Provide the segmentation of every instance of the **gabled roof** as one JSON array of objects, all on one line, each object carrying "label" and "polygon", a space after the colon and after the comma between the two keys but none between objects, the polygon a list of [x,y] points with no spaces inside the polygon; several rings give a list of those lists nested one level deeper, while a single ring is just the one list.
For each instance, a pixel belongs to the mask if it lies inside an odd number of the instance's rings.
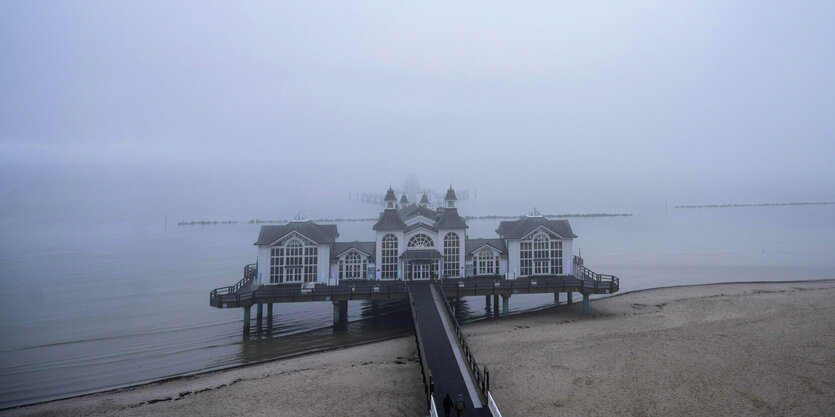
[{"label": "gabled roof", "polygon": [[523,216],[516,220],[510,221],[501,221],[496,232],[502,237],[508,239],[518,239],[522,238],[540,227],[544,227],[564,238],[575,238],[577,237],[573,232],[567,220],[554,220],[548,219],[542,216]]},{"label": "gabled roof", "polygon": [[396,202],[397,200],[394,192],[392,188],[390,187],[387,191],[386,195],[385,196],[384,201],[389,202],[387,201],[392,201]]},{"label": "gabled roof", "polygon": [[447,208],[440,211],[440,216],[433,226],[439,229],[456,229],[467,228],[466,222],[457,214],[457,209],[453,208]]},{"label": "gabled roof", "polygon": [[476,239],[467,239],[465,246],[466,254],[472,254],[480,249],[485,246],[489,246],[499,251],[503,254],[507,253],[506,245],[504,239],[487,239],[480,238]]},{"label": "gabled roof", "polygon": [[253,244],[258,246],[270,245],[290,233],[294,231],[299,233],[319,244],[332,243],[339,235],[337,230],[337,226],[333,224],[322,225],[309,221],[295,221],[282,225],[262,225],[258,240]]},{"label": "gabled roof", "polygon": [[415,204],[411,204],[398,210],[398,213],[402,219],[406,220],[416,216],[421,215],[431,220],[435,220],[437,217],[437,213],[433,210],[421,205]]},{"label": "gabled roof", "polygon": [[417,222],[407,227],[407,228],[403,231],[408,233],[409,232],[415,230],[419,228],[424,228],[431,231],[435,232],[439,231],[435,227],[425,224],[426,223]]},{"label": "gabled roof", "polygon": [[444,199],[445,201],[449,200],[453,200],[453,201],[457,200],[457,198],[454,191],[452,187],[450,185],[450,187],[447,191]]},{"label": "gabled roof", "polygon": [[354,249],[366,254],[371,261],[375,258],[376,246],[376,242],[363,242],[356,241],[352,242],[334,242],[332,248],[331,255],[332,259],[335,259],[349,250]]},{"label": "gabled roof", "polygon": [[398,214],[397,210],[393,209],[385,209],[380,215],[378,220],[372,228],[374,230],[401,230],[406,228],[406,225]]}]

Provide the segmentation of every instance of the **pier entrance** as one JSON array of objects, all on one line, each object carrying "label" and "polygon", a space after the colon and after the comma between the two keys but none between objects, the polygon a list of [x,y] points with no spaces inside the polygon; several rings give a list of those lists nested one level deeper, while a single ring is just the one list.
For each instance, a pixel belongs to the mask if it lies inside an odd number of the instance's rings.
[{"label": "pier entrance", "polygon": [[419,263],[412,266],[412,279],[417,280],[428,280],[430,277],[430,265],[427,263]]}]

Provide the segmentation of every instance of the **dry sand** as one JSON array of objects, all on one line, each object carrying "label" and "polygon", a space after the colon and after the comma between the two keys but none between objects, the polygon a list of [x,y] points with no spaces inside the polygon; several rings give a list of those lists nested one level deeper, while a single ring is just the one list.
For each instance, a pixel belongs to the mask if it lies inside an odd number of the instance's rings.
[{"label": "dry sand", "polygon": [[[835,281],[765,284],[728,284],[649,290],[591,302],[591,316],[582,316],[579,304],[465,326],[465,332],[478,360],[491,369],[491,391],[505,416],[592,416],[629,415],[688,416],[696,415],[745,416],[835,415]],[[239,415],[322,416],[345,415],[425,415],[425,406],[413,339],[409,337],[252,366],[3,411],[3,415],[189,415],[212,416]]]}]

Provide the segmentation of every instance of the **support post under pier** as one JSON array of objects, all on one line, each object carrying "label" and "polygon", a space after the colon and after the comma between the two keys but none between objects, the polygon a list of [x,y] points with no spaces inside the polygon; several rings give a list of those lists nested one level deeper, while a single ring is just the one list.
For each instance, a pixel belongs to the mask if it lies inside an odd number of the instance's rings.
[{"label": "support post under pier", "polygon": [[271,321],[273,317],[273,303],[268,303],[267,306],[267,314],[268,320],[270,320]]},{"label": "support post under pier", "polygon": [[503,301],[502,317],[506,319],[509,315],[509,301],[510,295],[503,295],[502,297]]},{"label": "support post under pier", "polygon": [[571,292],[567,292],[567,305],[571,305],[573,300],[572,299],[573,293]]},{"label": "support post under pier", "polygon": [[347,301],[333,301],[333,323],[334,327],[339,327],[347,323]]},{"label": "support post under pier", "polygon": [[487,310],[490,310],[491,305],[490,295],[485,295],[485,305]]},{"label": "support post under pier", "polygon": [[498,315],[499,311],[499,295],[497,294],[493,296],[493,311],[495,315]]},{"label": "support post under pier", "polygon": [[258,322],[261,322],[263,317],[263,303],[258,303],[257,306],[256,314],[257,314],[256,318]]},{"label": "support post under pier", "polygon": [[245,306],[244,308],[243,306],[244,312],[243,325],[243,329],[244,335],[248,335],[250,332],[250,318],[251,306]]},{"label": "support post under pier", "polygon": [[583,313],[584,315],[588,315],[589,313],[589,295],[584,293],[583,296]]},{"label": "support post under pier", "polygon": [[555,304],[559,304],[559,292],[555,292],[554,295],[554,302]]}]

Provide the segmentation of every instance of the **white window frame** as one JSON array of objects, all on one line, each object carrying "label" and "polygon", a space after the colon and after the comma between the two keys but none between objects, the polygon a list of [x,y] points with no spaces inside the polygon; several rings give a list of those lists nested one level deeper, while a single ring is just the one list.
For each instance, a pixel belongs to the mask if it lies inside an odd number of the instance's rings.
[{"label": "white window frame", "polygon": [[304,239],[299,236],[294,234],[270,248],[270,284],[311,282],[315,282],[317,277],[318,261],[318,245],[314,242]]},{"label": "white window frame", "polygon": [[549,235],[549,234],[541,230],[532,235],[527,239],[520,241],[520,275],[524,276],[529,275],[562,275],[563,269],[562,240]]},{"label": "white window frame", "polygon": [[489,247],[484,247],[477,252],[475,262],[476,275],[493,275],[498,274],[500,258],[497,252]]},{"label": "white window frame", "polygon": [[392,234],[387,234],[381,239],[380,279],[396,279],[398,271],[398,247],[399,243],[396,235]]},{"label": "white window frame", "polygon": [[419,233],[411,237],[408,241],[407,248],[434,248],[434,242],[431,237],[423,233]]}]

